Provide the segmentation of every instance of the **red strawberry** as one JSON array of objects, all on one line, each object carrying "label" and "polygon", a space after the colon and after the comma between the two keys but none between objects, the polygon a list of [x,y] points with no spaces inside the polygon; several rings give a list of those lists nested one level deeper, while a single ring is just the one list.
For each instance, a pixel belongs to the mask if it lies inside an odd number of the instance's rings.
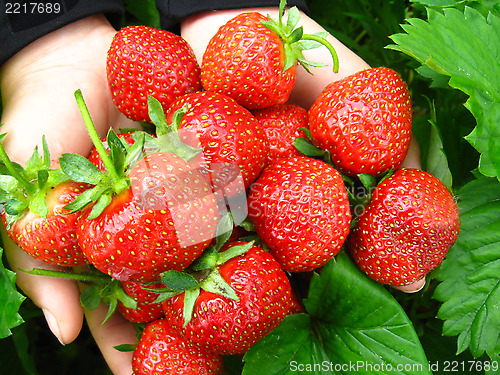
[{"label": "red strawberry", "polygon": [[[279,20],[274,20],[256,12],[241,13],[219,28],[217,32],[208,43],[202,59],[201,72],[202,85],[205,90],[219,92],[230,96],[247,108],[252,109],[263,108],[286,102],[295,84],[296,78],[295,66],[298,61],[302,66],[317,65],[306,61],[302,53],[303,48],[314,48],[311,44],[306,45],[304,39],[313,39],[328,46],[335,59],[336,55],[330,44],[325,40],[317,36],[304,35],[301,27],[296,28],[300,15],[297,8],[290,9],[288,22],[282,22],[285,5],[285,1],[281,1]],[[338,69],[336,62],[334,70]],[[319,47],[319,42],[314,47]]]},{"label": "red strawberry", "polygon": [[458,211],[454,198],[446,187],[433,175],[417,169],[401,169],[380,183],[375,189],[371,200],[353,230],[349,243],[350,250],[359,267],[371,278],[381,283],[396,286],[403,286],[421,279],[429,272],[439,265],[458,236],[460,227]]},{"label": "red strawberry", "polygon": [[195,302],[191,320],[185,326],[183,312],[186,293],[179,294],[169,299],[164,302],[165,319],[171,327],[181,332],[184,337],[197,343],[198,346],[206,350],[223,354],[243,354],[256,342],[265,336],[279,324],[290,311],[291,287],[287,276],[273,257],[262,249],[254,245],[242,242],[228,243],[223,249],[222,255],[238,246],[249,245],[250,247],[244,254],[231,258],[214,269],[232,289],[236,294],[234,299],[205,290],[202,282],[200,293]]},{"label": "red strawberry", "polygon": [[163,319],[159,319],[147,324],[141,336],[140,340],[133,353],[132,366],[135,375],[148,375],[152,374],[159,375],[179,374],[186,375],[216,375],[221,373],[223,369],[223,357],[217,354],[206,352],[201,349],[196,345],[181,337],[177,331],[171,329],[167,321]]},{"label": "red strawberry", "polygon": [[256,231],[285,270],[293,272],[309,271],[322,266],[338,253],[348,235],[351,217],[347,193],[340,173],[324,162],[306,157],[294,157],[287,159],[282,159],[267,167],[251,188],[248,199],[248,217],[253,222]]},{"label": "red strawberry", "polygon": [[[106,168],[96,148],[94,148],[90,154],[88,158],[91,163],[95,165],[99,170],[104,171]],[[135,141],[134,140],[132,133],[122,133],[117,135],[119,139],[129,145],[133,145]],[[102,141],[105,145],[108,152],[109,154],[109,147],[107,147],[106,143],[107,139],[105,137]]]},{"label": "red strawberry", "polygon": [[254,116],[247,110],[236,103],[233,99],[221,94],[210,92],[199,92],[183,96],[174,102],[167,113],[167,121],[171,124],[175,111],[188,105],[187,111],[183,116],[179,126],[181,140],[192,147],[201,147],[202,151],[199,162],[202,168],[210,170],[214,191],[224,188],[241,174],[245,190],[256,179],[266,164],[268,149],[267,141],[263,132]]},{"label": "red strawberry", "polygon": [[186,41],[179,35],[145,26],[127,26],[118,31],[113,40],[108,52],[106,69],[107,71],[108,83],[114,103],[128,117],[137,121],[149,121],[147,106],[147,96],[151,95],[160,101],[165,110],[174,99],[184,94],[201,90],[200,75],[200,69],[193,51]]},{"label": "red strawberry", "polygon": [[313,144],[330,152],[334,164],[343,172],[349,175],[367,173],[375,176],[392,168],[397,168],[405,157],[409,146],[411,134],[412,110],[410,94],[406,84],[394,70],[381,67],[361,71],[328,85],[309,110],[309,123]]},{"label": "red strawberry", "polygon": [[96,268],[119,280],[153,281],[158,280],[161,272],[172,269],[183,270],[200,255],[214,237],[218,215],[217,206],[208,181],[185,161],[172,153],[155,153],[146,156],[134,165],[128,177],[131,183],[130,187],[113,197],[111,202],[96,218],[88,219],[92,208],[87,209],[80,220],[77,233],[80,245],[88,259]]},{"label": "red strawberry", "polygon": [[14,242],[32,256],[47,263],[64,266],[86,265],[87,261],[77,242],[76,229],[77,214],[71,214],[63,208],[88,188],[87,184],[70,181],[55,162],[51,162],[49,149],[43,137],[43,156],[35,149],[31,157],[23,167],[11,161],[1,142],[6,134],[0,134],[0,175],[1,179],[0,194],[0,214],[7,232]]},{"label": "red strawberry", "polygon": [[[109,142],[113,152],[107,153],[100,140],[80,91],[78,90],[75,95],[87,129],[106,167],[106,171],[100,171],[87,159],[77,154],[65,154],[60,160],[61,167],[71,178],[93,184],[93,188],[78,197],[70,206],[72,211],[83,210],[77,229],[78,241],[87,258],[96,268],[120,281],[158,281],[161,273],[167,270],[183,270],[200,255],[210,243],[215,234],[218,217],[217,203],[207,180],[182,158],[171,152],[156,152],[144,156],[141,152],[144,146],[145,134],[138,134],[139,138],[130,148],[116,146],[116,142]],[[115,140],[116,136],[111,130],[107,138]]]},{"label": "red strawberry", "polygon": [[76,198],[80,194],[88,188],[85,184],[68,181],[62,183],[46,192],[45,201],[48,211],[47,215],[43,217],[29,209],[9,226],[6,211],[2,209],[2,218],[8,234],[22,249],[35,258],[51,264],[66,266],[83,265],[88,263],[77,241],[76,233],[78,213],[69,214],[64,207]]},{"label": "red strawberry", "polygon": [[148,285],[132,281],[127,281],[122,283],[122,287],[125,293],[134,299],[138,303],[135,309],[126,307],[122,301],[118,301],[117,306],[117,310],[128,320],[135,323],[146,323],[163,317],[162,303],[155,303],[155,302],[160,294],[144,289],[145,287],[158,289],[164,286],[160,283]]},{"label": "red strawberry", "polygon": [[300,128],[308,128],[308,114],[306,110],[298,105],[290,104],[282,104],[267,108],[253,111],[252,113],[260,123],[265,132],[269,145],[268,164],[277,160],[276,159],[302,155],[295,147],[293,143],[296,138],[303,137],[304,133]]}]

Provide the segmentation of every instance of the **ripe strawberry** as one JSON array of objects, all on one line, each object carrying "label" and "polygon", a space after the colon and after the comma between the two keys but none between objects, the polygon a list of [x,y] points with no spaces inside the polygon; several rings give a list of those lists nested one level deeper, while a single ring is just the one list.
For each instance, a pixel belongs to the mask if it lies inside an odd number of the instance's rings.
[{"label": "ripe strawberry", "polygon": [[179,126],[181,141],[193,147],[201,147],[202,151],[199,162],[203,169],[210,171],[211,178],[215,191],[227,187],[240,173],[243,180],[245,190],[258,176],[266,164],[268,149],[267,140],[258,122],[250,112],[236,103],[233,99],[221,94],[210,92],[199,92],[183,96],[174,102],[167,113],[167,121],[171,124],[175,112],[181,108],[188,106],[187,112],[183,116]]},{"label": "ripe strawberry", "polygon": [[144,287],[160,289],[164,284],[158,283],[150,285],[146,285],[132,281],[127,281],[122,283],[122,287],[125,293],[131,297],[136,301],[136,308],[129,308],[121,301],[117,301],[117,310],[128,320],[134,323],[146,323],[163,317],[163,309],[161,303],[155,303],[158,297],[158,293],[146,290]]},{"label": "ripe strawberry", "polygon": [[[172,269],[181,271],[197,258],[210,243],[215,234],[218,217],[217,203],[207,180],[182,158],[170,152],[154,152],[143,157],[144,137],[140,137],[129,149],[121,147],[114,142],[107,142],[111,148],[109,156],[100,140],[80,91],[76,91],[75,95],[87,129],[106,167],[106,171],[100,171],[87,159],[77,154],[64,154],[60,161],[62,169],[75,180],[91,183],[95,186],[68,207],[73,211],[83,210],[77,228],[78,241],[87,258],[96,268],[120,281],[157,281],[162,272]],[[116,134],[110,139],[117,139]]]},{"label": "ripe strawberry", "polygon": [[218,215],[217,206],[208,181],[185,161],[172,153],[155,153],[146,156],[134,165],[128,177],[132,185],[115,196],[107,207],[96,217],[89,219],[93,208],[89,208],[82,214],[77,232],[79,243],[88,259],[96,268],[119,280],[153,281],[158,280],[161,272],[172,269],[181,271],[197,258],[209,244],[215,233]]},{"label": "ripe strawberry", "polygon": [[[95,165],[98,169],[102,171],[106,170],[106,168],[96,148],[94,148],[91,152],[88,158],[91,163]],[[118,138],[123,142],[124,142],[129,145],[133,145],[135,141],[132,135],[132,133],[120,133],[122,134],[117,134]],[[102,141],[105,146],[109,154],[109,148],[107,145],[107,140],[105,137]]]},{"label": "ripe strawberry", "polygon": [[433,175],[417,169],[401,169],[380,183],[373,192],[373,196],[364,213],[361,214],[350,238],[349,245],[353,257],[360,268],[371,278],[381,283],[396,286],[403,286],[421,279],[429,272],[439,265],[458,236],[460,226],[458,211],[454,198],[446,187]]},{"label": "ripe strawberry", "polygon": [[106,67],[108,83],[114,103],[128,117],[137,121],[149,121],[147,106],[147,96],[151,95],[160,101],[165,110],[174,99],[184,94],[201,90],[200,69],[193,51],[186,41],[180,36],[169,32],[145,26],[128,26],[119,30],[115,36],[108,51]]},{"label": "ripe strawberry", "polygon": [[411,134],[412,110],[410,94],[406,84],[394,70],[382,67],[361,71],[328,85],[309,110],[309,123],[313,144],[330,152],[334,164],[344,173],[350,175],[365,173],[376,176],[400,165],[406,155],[409,146]]},{"label": "ripe strawberry", "polygon": [[204,351],[194,344],[179,335],[179,333],[171,328],[165,319],[160,319],[147,324],[133,353],[132,366],[135,375],[148,375],[152,374],[159,375],[179,374],[186,375],[216,375],[221,373],[223,369],[223,357],[217,354]]},{"label": "ripe strawberry", "polygon": [[[320,65],[306,61],[302,53],[302,49],[318,47],[321,43],[327,46],[334,57],[335,64],[334,70],[338,69],[335,52],[332,47],[325,39],[315,35],[303,35],[302,27],[296,28],[300,15],[296,6],[289,10],[288,22],[282,22],[286,2],[281,0],[279,20],[274,20],[257,12],[241,13],[223,25],[219,29],[209,42],[203,55],[201,70],[202,85],[205,90],[219,92],[230,96],[243,106],[250,109],[263,108],[286,102],[295,84],[296,78],[295,66],[298,61],[302,66],[312,65]],[[306,43],[306,39],[311,39],[319,43]]]},{"label": "ripe strawberry", "polygon": [[290,104],[282,104],[267,108],[253,111],[252,113],[260,123],[265,132],[269,145],[268,163],[272,163],[280,158],[284,158],[303,155],[293,145],[294,140],[305,135],[301,128],[308,128],[308,114],[306,110],[298,105]]},{"label": "ripe strawberry", "polygon": [[291,288],[288,278],[275,259],[267,252],[251,243],[240,242],[226,244],[220,254],[223,256],[239,246],[248,246],[246,253],[234,257],[217,266],[210,275],[214,273],[219,274],[223,280],[222,284],[228,285],[236,293],[232,299],[224,295],[216,294],[220,288],[210,289],[201,282],[201,289],[194,303],[192,317],[185,326],[184,307],[187,293],[182,293],[168,299],[164,302],[165,319],[171,327],[181,332],[184,337],[194,342],[200,347],[206,350],[222,354],[243,354],[256,342],[265,336],[278,325],[290,311],[291,295]]},{"label": "ripe strawberry", "polygon": [[310,271],[322,266],[338,253],[348,235],[351,217],[347,193],[341,175],[334,168],[322,161],[306,157],[295,157],[287,159],[282,159],[267,167],[250,189],[248,200],[248,216],[254,225],[257,233],[269,248],[271,253],[286,271],[297,272]]},{"label": "ripe strawberry", "polygon": [[69,266],[83,265],[88,263],[77,241],[76,233],[78,214],[67,214],[68,210],[63,208],[75,199],[75,198],[89,187],[84,184],[71,181],[65,181],[47,191],[45,198],[45,203],[48,211],[45,217],[38,214],[29,209],[9,226],[6,210],[2,210],[2,219],[9,235],[14,241],[19,246],[32,257],[50,264]]},{"label": "ripe strawberry", "polygon": [[[88,263],[82,251],[78,245],[76,237],[76,228],[77,214],[71,214],[63,208],[86,189],[88,185],[71,181],[55,163],[51,163],[49,150],[44,137],[43,142],[43,156],[35,149],[31,157],[23,167],[11,161],[0,142],[0,178],[1,182],[0,193],[0,214],[5,228],[8,234],[18,246],[32,256],[47,263],[64,266],[82,265]],[[0,141],[4,139],[5,134],[1,134]]]}]

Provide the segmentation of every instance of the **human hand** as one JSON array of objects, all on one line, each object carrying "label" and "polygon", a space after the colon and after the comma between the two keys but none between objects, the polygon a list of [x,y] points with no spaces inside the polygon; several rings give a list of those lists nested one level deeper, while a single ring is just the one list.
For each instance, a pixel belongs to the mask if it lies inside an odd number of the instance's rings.
[{"label": "human hand", "polygon": [[[57,159],[62,153],[72,152],[87,156],[93,145],[87,133],[74,98],[75,89],[81,89],[85,94],[93,119],[100,134],[104,135],[109,127],[130,127],[135,124],[124,117],[113,104],[108,90],[105,69],[106,54],[115,31],[103,16],[93,16],[73,23],[49,34],[28,45],[4,64],[0,72],[0,80],[3,104],[2,133],[8,133],[2,142],[12,161],[24,164],[31,155],[35,146],[41,144],[42,136],[45,135],[53,159]],[[33,302],[42,309],[50,329],[62,344],[71,343],[78,335],[82,325],[84,313],[79,300],[79,288],[75,282],[61,279],[45,278],[18,272],[20,268],[29,270],[33,268],[62,269],[38,261],[28,255],[12,242],[2,229],[2,236],[6,254],[11,269],[16,272],[18,285]],[[116,315],[101,326],[105,306],[96,310],[85,312],[88,324],[111,370],[118,375],[131,373],[130,353],[121,353],[113,349],[115,345],[135,342],[135,330],[132,325]]]},{"label": "human hand", "polygon": [[[371,68],[366,62],[327,32],[327,40],[334,48],[337,54],[339,62],[339,71],[334,73],[332,57],[325,47],[304,51],[304,56],[307,60],[325,64],[325,66],[312,68],[312,76],[300,64],[296,69],[297,74],[296,83],[288,102],[299,105],[306,109],[312,105],[328,83],[339,80],[364,69]],[[220,26],[241,12],[252,11],[257,11],[264,15],[269,15],[276,20],[279,16],[279,11],[277,7],[255,8],[200,13],[185,20],[181,27],[181,34],[193,48],[199,62],[201,65],[203,54],[207,45]],[[407,155],[400,168],[414,168],[421,169],[420,152],[417,142],[412,138]],[[299,26],[303,26],[305,34],[326,33],[325,29],[302,11]],[[412,284],[396,288],[408,293],[417,292],[425,286],[425,278]]]}]

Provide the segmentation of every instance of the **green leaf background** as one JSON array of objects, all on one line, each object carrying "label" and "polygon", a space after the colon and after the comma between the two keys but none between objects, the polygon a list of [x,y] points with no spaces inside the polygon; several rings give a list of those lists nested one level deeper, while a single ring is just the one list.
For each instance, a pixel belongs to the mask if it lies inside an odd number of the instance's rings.
[{"label": "green leaf background", "polygon": [[[316,374],[349,373],[342,370],[332,371],[321,364],[344,364],[354,361],[375,365],[408,364],[401,374],[450,374],[444,367],[446,361],[486,364],[500,359],[500,294],[499,289],[500,261],[500,143],[500,42],[500,4],[497,0],[467,1],[439,0],[335,0],[307,0],[311,16],[342,42],[373,66],[387,66],[397,70],[409,85],[414,107],[413,132],[420,145],[423,167],[443,180],[456,196],[461,215],[461,234],[441,267],[430,275],[426,288],[417,294],[408,295],[374,283],[361,274],[344,253],[313,277],[307,289],[303,290],[306,312],[289,317],[270,335],[252,348],[244,358],[226,357],[226,370],[229,375],[292,374],[291,363],[317,365],[307,373]],[[1,372],[11,374],[111,374],[85,325],[77,341],[62,347],[51,335],[40,311],[15,288],[15,276],[5,265],[0,265],[0,333],[0,356]],[[159,27],[159,19],[154,0],[125,0],[127,12],[121,25],[144,24]],[[500,373],[490,368],[476,367],[462,373],[493,375]],[[368,374],[393,374],[378,367],[359,371]]]}]

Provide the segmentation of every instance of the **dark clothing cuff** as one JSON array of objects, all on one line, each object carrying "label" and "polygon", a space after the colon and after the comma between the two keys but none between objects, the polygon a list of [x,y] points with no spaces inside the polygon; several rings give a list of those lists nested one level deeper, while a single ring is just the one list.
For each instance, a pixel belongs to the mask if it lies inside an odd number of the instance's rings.
[{"label": "dark clothing cuff", "polygon": [[120,0],[90,0],[86,1],[68,0],[54,0],[49,2],[9,1],[0,1],[1,10],[0,17],[0,66],[13,55],[32,42],[45,35],[75,21],[97,14],[105,14],[112,24],[118,28],[121,18],[124,13],[124,6]]}]

